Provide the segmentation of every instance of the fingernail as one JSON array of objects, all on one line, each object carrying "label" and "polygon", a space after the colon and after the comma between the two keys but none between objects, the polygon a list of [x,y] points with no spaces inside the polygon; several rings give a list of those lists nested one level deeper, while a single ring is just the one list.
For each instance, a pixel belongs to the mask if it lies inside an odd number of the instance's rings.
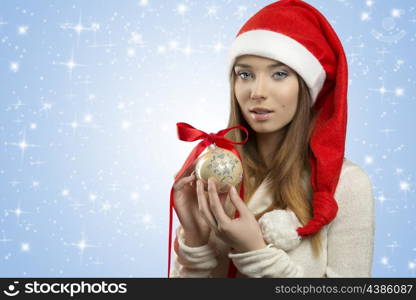
[{"label": "fingernail", "polygon": [[234,194],[237,194],[237,192],[234,186],[232,186],[231,189]]}]

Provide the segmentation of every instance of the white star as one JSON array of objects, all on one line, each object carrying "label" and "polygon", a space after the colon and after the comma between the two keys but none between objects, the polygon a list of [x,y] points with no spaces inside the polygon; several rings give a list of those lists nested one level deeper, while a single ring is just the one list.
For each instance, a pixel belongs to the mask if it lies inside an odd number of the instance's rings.
[{"label": "white star", "polygon": [[102,205],[102,207],[101,207],[103,211],[107,211],[111,209],[112,206],[111,205],[108,201],[105,201]]},{"label": "white star", "polygon": [[117,109],[122,110],[124,110],[125,106],[125,103],[122,102],[117,105]]},{"label": "white star", "polygon": [[142,218],[142,222],[146,224],[151,223],[152,217],[150,214],[146,213]]},{"label": "white star", "polygon": [[395,172],[397,173],[395,174],[402,174],[403,173],[403,169],[399,168],[396,168]]},{"label": "white star", "polygon": [[130,38],[128,42],[130,44],[143,44],[143,39],[142,35],[136,32],[132,32],[130,36]]},{"label": "white star", "polygon": [[218,42],[218,43],[214,45],[214,50],[216,53],[220,52],[223,48],[223,46],[221,42]]},{"label": "white star", "polygon": [[67,67],[71,70],[77,66],[77,65],[73,59],[69,60],[66,64]]},{"label": "white star", "polygon": [[80,250],[83,251],[84,251],[84,250],[87,246],[86,241],[84,240],[80,240],[77,245]]},{"label": "white star", "polygon": [[378,91],[380,92],[380,94],[384,94],[388,91],[383,87],[381,87],[381,89],[380,87]]},{"label": "white star", "polygon": [[28,147],[28,143],[27,145],[26,141],[22,141],[19,143],[19,147],[24,151],[24,149]]},{"label": "white star", "polygon": [[392,9],[391,12],[391,16],[395,18],[399,18],[401,15],[401,10],[397,9]]},{"label": "white star", "polygon": [[398,96],[402,96],[404,93],[404,89],[402,88],[396,88],[395,91],[395,95]]},{"label": "white star", "polygon": [[183,49],[183,51],[186,55],[190,55],[193,51],[193,49],[188,45],[187,47]]},{"label": "white star", "polygon": [[94,31],[98,31],[100,28],[100,24],[96,23],[92,23],[91,26],[91,30]]},{"label": "white star", "polygon": [[243,6],[238,6],[238,8],[237,12],[233,13],[236,15],[240,18],[242,18],[246,12],[247,11],[247,7]]},{"label": "white star", "polygon": [[21,161],[23,161],[24,160],[24,156],[26,148],[31,147],[39,147],[38,145],[30,144],[29,145],[26,141],[26,136],[24,131],[24,133],[23,140],[18,143],[11,143],[5,142],[5,145],[9,145],[18,146],[21,150]]},{"label": "white star", "polygon": [[68,70],[69,75],[70,79],[72,79],[72,75],[73,69],[77,68],[75,67],[83,66],[83,65],[76,63],[74,59],[74,51],[72,50],[71,58],[66,62],[53,62],[53,64],[65,65]]},{"label": "white star", "polygon": [[84,121],[88,123],[92,121],[92,115],[90,114],[86,114],[84,117]]},{"label": "white star", "polygon": [[11,62],[10,65],[10,67],[9,67],[11,71],[16,72],[19,70],[19,63],[15,62]]},{"label": "white star", "polygon": [[154,110],[150,107],[148,107],[145,109],[146,113],[146,114],[151,115],[153,111]]},{"label": "white star", "polygon": [[30,249],[30,245],[27,243],[22,243],[21,246],[21,251],[24,252],[28,252]]},{"label": "white star", "polygon": [[140,0],[139,3],[140,6],[147,6],[149,2],[148,0]]},{"label": "white star", "polygon": [[368,164],[372,164],[373,162],[373,157],[369,156],[366,156],[365,159],[365,163]]},{"label": "white star", "polygon": [[46,110],[51,110],[52,106],[52,104],[48,103],[42,103],[42,106],[41,111]]},{"label": "white star", "polygon": [[407,191],[411,190],[410,189],[410,184],[408,182],[404,181],[403,181],[401,182],[400,183],[400,190]]},{"label": "white star", "polygon": [[383,202],[386,201],[386,199],[384,195],[380,195],[378,198],[378,199],[381,203],[381,204],[385,203]]},{"label": "white star", "polygon": [[178,42],[174,41],[176,40],[172,40],[168,42],[170,49],[174,49],[174,50],[178,48]]},{"label": "white star", "polygon": [[398,241],[393,241],[392,244],[385,246],[391,248],[393,250],[395,248],[397,248],[401,246],[396,242]]},{"label": "white star", "polygon": [[184,4],[179,4],[177,7],[177,12],[182,15],[183,15],[188,11],[188,7]]},{"label": "white star", "polygon": [[124,130],[128,130],[130,128],[131,124],[130,122],[126,121],[122,121],[122,129]]},{"label": "white star", "polygon": [[88,96],[88,101],[93,102],[95,101],[96,97],[96,95],[92,93],[89,93]]},{"label": "white star", "polygon": [[127,56],[132,57],[134,57],[136,53],[135,49],[131,48],[128,48],[127,51]]},{"label": "white star", "polygon": [[387,136],[391,133],[396,131],[394,129],[390,129],[386,128],[387,129],[383,129],[379,131],[385,133],[386,137]]},{"label": "white star", "polygon": [[166,50],[165,46],[158,46],[157,51],[159,53],[164,53]]},{"label": "white star", "polygon": [[208,8],[208,14],[209,16],[213,16],[217,14],[217,8],[219,8],[215,6],[211,6],[209,7]]},{"label": "white star", "polygon": [[366,3],[367,6],[371,7],[374,3],[375,2],[371,0],[367,0]]},{"label": "white star", "polygon": [[29,26],[20,26],[19,25],[18,30],[19,35],[25,35],[27,33],[28,27]]},{"label": "white star", "polygon": [[86,248],[95,247],[97,247],[96,246],[88,244],[87,241],[87,240],[84,236],[84,234],[82,234],[82,238],[77,243],[73,243],[67,244],[69,243],[64,242],[65,245],[69,245],[77,247],[79,249],[80,259],[82,262],[84,252]]},{"label": "white star", "polygon": [[361,21],[366,21],[370,20],[370,14],[367,12],[362,12],[361,15]]},{"label": "white star", "polygon": [[79,34],[85,29],[82,24],[77,24],[74,28],[75,31]]}]

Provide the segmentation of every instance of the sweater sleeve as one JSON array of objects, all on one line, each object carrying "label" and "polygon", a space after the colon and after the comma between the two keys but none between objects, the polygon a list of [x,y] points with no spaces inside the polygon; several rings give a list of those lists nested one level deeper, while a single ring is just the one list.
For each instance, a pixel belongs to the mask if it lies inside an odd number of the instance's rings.
[{"label": "sweater sleeve", "polygon": [[337,217],[328,225],[327,260],[326,277],[371,277],[375,223],[374,201],[372,193],[372,186],[368,175],[359,167],[355,165],[347,169],[339,184],[335,196],[338,203],[338,210]]},{"label": "sweater sleeve", "polygon": [[170,277],[182,277],[186,278],[191,277],[210,277],[212,270],[218,265],[217,255],[217,251],[209,244],[198,247],[190,247],[185,244],[182,226],[179,226],[176,232],[176,235],[174,247],[175,255],[171,272]]},{"label": "sweater sleeve", "polygon": [[302,267],[294,263],[284,250],[276,248],[274,244],[270,243],[265,248],[241,253],[229,253],[228,257],[232,259],[234,264],[239,271],[249,277],[260,278],[304,277],[304,271]]}]

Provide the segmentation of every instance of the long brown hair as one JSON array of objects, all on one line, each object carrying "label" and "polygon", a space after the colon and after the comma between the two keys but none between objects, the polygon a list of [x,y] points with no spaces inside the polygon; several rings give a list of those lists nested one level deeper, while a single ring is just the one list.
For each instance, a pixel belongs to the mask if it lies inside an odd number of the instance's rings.
[{"label": "long brown hair", "polygon": [[[311,203],[312,191],[310,180],[310,169],[308,159],[310,153],[309,142],[316,114],[310,105],[311,99],[307,85],[300,76],[296,74],[299,86],[297,110],[291,122],[283,128],[283,137],[274,154],[270,167],[268,168],[258,152],[255,132],[246,121],[243,116],[236,98],[234,89],[236,76],[232,68],[230,74],[230,86],[231,106],[228,127],[243,125],[249,132],[249,138],[247,143],[243,145],[235,145],[242,158],[244,175],[244,200],[247,204],[251,197],[262,182],[265,181],[267,190],[273,197],[274,201],[266,210],[256,215],[256,219],[260,218],[263,214],[274,209],[284,209],[288,208],[293,211],[304,226],[312,217],[312,207]],[[317,256],[321,250],[320,232],[307,237],[311,239],[314,254]],[[241,142],[245,137],[241,131],[231,130],[226,137]]]}]

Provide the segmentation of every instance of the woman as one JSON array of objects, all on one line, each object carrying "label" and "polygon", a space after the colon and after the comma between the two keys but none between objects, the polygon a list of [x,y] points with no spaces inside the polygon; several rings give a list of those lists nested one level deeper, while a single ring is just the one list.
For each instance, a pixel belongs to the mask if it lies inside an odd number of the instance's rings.
[{"label": "woman", "polygon": [[[230,59],[231,110],[228,127],[242,125],[250,131],[248,143],[237,147],[243,161],[245,194],[243,202],[233,187],[228,195],[218,195],[214,182],[209,180],[207,195],[200,182],[196,182],[191,169],[174,184],[175,210],[181,224],[178,228],[174,247],[176,255],[170,277],[371,277],[374,233],[374,204],[370,179],[360,167],[344,158],[347,114],[346,105],[348,76],[345,54],[337,35],[323,15],[310,5],[300,0],[282,0],[266,6],[248,20],[240,30],[231,48]],[[230,131],[228,138],[239,141],[243,138],[235,131]],[[236,208],[241,217],[232,219]]]}]

